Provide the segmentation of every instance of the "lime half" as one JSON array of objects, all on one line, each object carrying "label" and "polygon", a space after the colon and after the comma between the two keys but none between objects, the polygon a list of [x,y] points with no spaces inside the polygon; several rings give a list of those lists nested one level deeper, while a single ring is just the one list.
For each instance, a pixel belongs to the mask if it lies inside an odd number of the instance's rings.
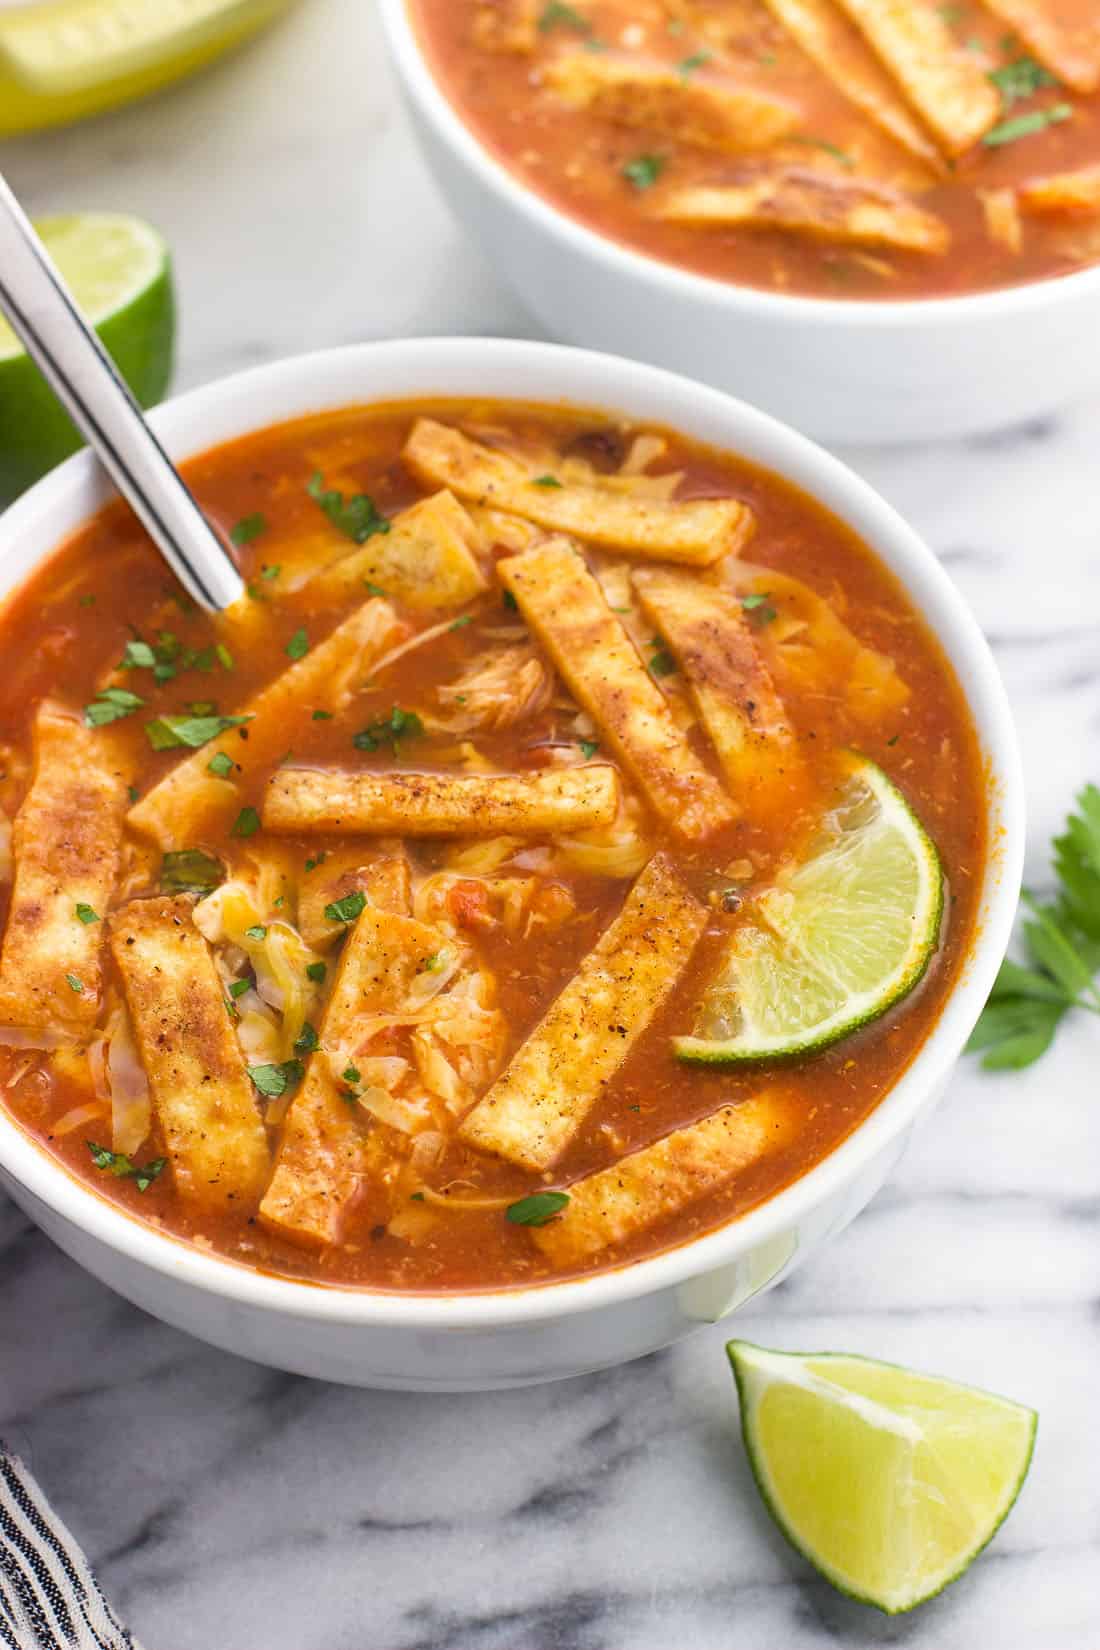
[{"label": "lime half", "polygon": [[[160,236],[148,224],[128,216],[89,213],[40,220],[34,225],[87,320],[92,324],[140,403],[146,407],[160,400],[167,390],[172,370],[175,319],[169,251]],[[82,439],[7,323],[0,319],[0,506],[5,504],[82,444]]]},{"label": "lime half", "polygon": [[743,1438],[758,1488],[784,1535],[832,1584],[851,1596],[894,1615],[927,1600],[960,1575],[993,1536],[1014,1504],[1030,1464],[1037,1424],[1035,1411],[976,1389],[857,1356],[783,1354],[735,1340],[727,1346],[739,1393]]},{"label": "lime half", "polygon": [[698,1063],[735,1064],[800,1055],[822,1049],[880,1015],[914,988],[924,973],[938,943],[943,907],[943,874],[935,847],[899,791],[872,761],[846,753],[839,792],[803,859],[781,870],[772,886],[748,906],[726,949],[717,976],[706,991],[692,1036],[674,1038],[675,1051],[683,1060]]}]

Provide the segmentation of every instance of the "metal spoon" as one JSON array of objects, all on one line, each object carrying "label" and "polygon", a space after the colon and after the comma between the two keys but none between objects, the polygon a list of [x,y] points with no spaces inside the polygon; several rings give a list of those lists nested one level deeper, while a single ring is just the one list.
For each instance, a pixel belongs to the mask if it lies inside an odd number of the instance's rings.
[{"label": "metal spoon", "polygon": [[182,583],[201,606],[216,613],[242,597],[244,586],[238,570],[164,450],[94,331],[85,324],[66,286],[6,182],[0,174],[0,306],[19,338]]}]

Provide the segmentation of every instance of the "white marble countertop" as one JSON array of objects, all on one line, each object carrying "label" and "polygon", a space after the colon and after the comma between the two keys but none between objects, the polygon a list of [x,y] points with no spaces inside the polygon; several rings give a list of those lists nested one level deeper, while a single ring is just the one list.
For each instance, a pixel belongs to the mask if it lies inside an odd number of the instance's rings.
[{"label": "white marble countertop", "polygon": [[[554,1386],[486,1397],[408,1396],[330,1388],[232,1359],[146,1318],[82,1273],[0,1198],[0,1430],[28,1459],[148,1650],[803,1650],[902,1644],[919,1650],[1094,1650],[1100,1642],[1100,1314],[1100,1023],[1070,1025],[1033,1072],[996,1079],[961,1066],[943,1106],[885,1191],[830,1249],[737,1319],[737,1332],[770,1345],[857,1350],[999,1389],[1041,1410],[1037,1457],[1020,1503],[990,1551],[958,1586],[910,1618],[890,1621],[838,1597],[787,1550],[755,1500],[740,1447],[721,1327],[630,1367]],[[252,363],[319,346],[404,333],[530,333],[531,323],[447,214],[415,153],[365,0],[312,0],[252,48],[157,101],[70,131],[0,146],[0,164],[32,211],[98,206],[139,211],[163,227],[176,251],[182,307],[180,388]],[[845,454],[903,511],[942,556],[994,643],[1020,723],[1031,801],[1030,877],[1043,882],[1048,844],[1080,782],[1100,776],[1100,562],[1097,557],[1099,393],[1046,422],[967,444]]]}]

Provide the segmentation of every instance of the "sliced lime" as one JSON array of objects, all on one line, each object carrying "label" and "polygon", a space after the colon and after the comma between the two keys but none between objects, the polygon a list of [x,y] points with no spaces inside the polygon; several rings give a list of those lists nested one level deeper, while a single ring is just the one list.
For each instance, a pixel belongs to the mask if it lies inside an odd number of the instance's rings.
[{"label": "sliced lime", "polygon": [[1035,1411],[980,1390],[857,1356],[785,1354],[733,1340],[727,1348],[739,1392],[743,1438],[760,1494],[785,1536],[835,1587],[890,1614],[912,1609],[958,1578],[994,1535],[1016,1500],[1030,1463],[1037,1424]]},{"label": "sliced lime", "polygon": [[[88,213],[40,220],[35,226],[86,318],[91,323],[143,407],[162,399],[172,374],[175,316],[169,252],[160,236],[145,222],[121,215]],[[0,319],[0,507],[82,444],[80,436],[6,322]]]},{"label": "sliced lime", "polygon": [[695,1063],[734,1064],[801,1055],[826,1047],[884,1012],[914,988],[925,971],[938,943],[943,906],[943,875],[936,849],[899,791],[875,764],[854,754],[844,755],[838,794],[803,858],[782,870],[767,891],[749,904],[729,943],[715,979],[705,993],[693,1034],[673,1039],[676,1054]]}]

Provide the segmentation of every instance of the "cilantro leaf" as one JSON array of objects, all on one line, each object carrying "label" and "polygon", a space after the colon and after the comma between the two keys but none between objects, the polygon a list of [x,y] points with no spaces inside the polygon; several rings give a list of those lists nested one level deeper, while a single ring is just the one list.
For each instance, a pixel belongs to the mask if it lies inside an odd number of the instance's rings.
[{"label": "cilantro leaf", "polygon": [[316,961],[309,963],[306,967],[305,972],[308,978],[315,983],[323,983],[326,977],[327,971],[327,965],[322,961]]},{"label": "cilantro leaf", "polygon": [[390,522],[377,509],[372,499],[365,493],[351,495],[347,498],[337,490],[325,490],[321,473],[317,471],[307,485],[307,491],[335,527],[347,537],[360,545],[376,534],[390,532]]},{"label": "cilantro leaf", "polygon": [[91,905],[84,902],[78,902],[75,906],[75,915],[82,924],[87,925],[98,923],[101,918]]},{"label": "cilantro leaf", "polygon": [[540,32],[546,33],[558,28],[568,29],[581,34],[591,33],[592,24],[572,6],[557,0],[550,0],[538,18],[537,27]]},{"label": "cilantro leaf", "polygon": [[158,751],[178,747],[199,748],[226,731],[251,721],[251,716],[226,716],[208,715],[191,717],[169,714],[146,724],[146,734],[152,748]]},{"label": "cilantro leaf", "polygon": [[242,838],[254,835],[260,828],[260,819],[257,810],[251,806],[246,806],[240,810],[231,830],[231,835]]},{"label": "cilantro leaf", "polygon": [[324,911],[324,918],[329,922],[351,923],[361,914],[366,904],[366,897],[363,892],[357,890],[325,906]]},{"label": "cilantro leaf", "polygon": [[99,691],[94,701],[84,708],[84,722],[89,727],[103,726],[128,716],[146,704],[141,696],[120,688],[109,687]]},{"label": "cilantro leaf", "polygon": [[665,167],[667,158],[653,153],[643,153],[624,164],[621,169],[622,175],[637,191],[645,191],[655,184]]},{"label": "cilantro leaf", "polygon": [[304,1068],[301,1061],[295,1059],[276,1064],[264,1064],[248,1067],[248,1075],[258,1092],[268,1098],[278,1098],[298,1085],[304,1074]]},{"label": "cilantro leaf", "polygon": [[396,755],[398,741],[403,738],[420,737],[424,733],[423,723],[417,714],[394,705],[388,718],[377,719],[352,737],[352,744],[357,750],[374,751],[386,744],[391,744]]},{"label": "cilantro leaf", "polygon": [[286,645],[285,652],[294,661],[299,660],[305,656],[309,650],[308,636],[305,627],[299,627],[294,633]]},{"label": "cilantro leaf", "polygon": [[86,1142],[96,1168],[119,1178],[130,1178],[134,1180],[139,1191],[144,1193],[167,1165],[167,1159],[163,1157],[155,1159],[144,1165],[135,1165],[127,1154],[113,1151],[88,1139]]},{"label": "cilantro leaf", "polygon": [[1049,126],[1070,119],[1073,113],[1072,107],[1066,103],[1060,103],[1047,108],[1035,110],[1003,121],[985,133],[981,140],[986,147],[998,147],[1044,130]]},{"label": "cilantro leaf", "polygon": [[254,512],[238,520],[230,530],[230,537],[233,544],[238,547],[248,545],[267,531],[268,524],[265,516],[260,512]]},{"label": "cilantro leaf", "polygon": [[225,880],[225,868],[221,862],[199,849],[185,849],[166,852],[162,858],[160,878],[162,890],[169,893],[190,892],[205,894],[210,892]]},{"label": "cilantro leaf", "polygon": [[508,1206],[505,1212],[506,1219],[513,1224],[528,1226],[542,1226],[563,1210],[570,1202],[569,1194],[558,1191],[547,1191],[526,1196]]},{"label": "cilantro leaf", "polygon": [[1032,57],[1024,55],[989,73],[989,79],[1001,94],[1005,108],[1009,108],[1018,101],[1026,99],[1042,89],[1057,84],[1057,78]]}]

